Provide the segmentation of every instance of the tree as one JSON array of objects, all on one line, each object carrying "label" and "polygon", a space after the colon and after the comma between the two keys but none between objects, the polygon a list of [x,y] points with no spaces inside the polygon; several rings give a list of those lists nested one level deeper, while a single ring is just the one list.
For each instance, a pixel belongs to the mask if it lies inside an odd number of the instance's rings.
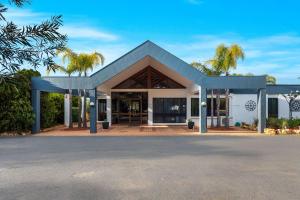
[{"label": "tree", "polygon": [[[243,50],[239,45],[235,44],[232,45],[228,47],[223,44],[222,44],[217,47],[214,58],[210,60],[210,64],[214,67],[220,68],[223,73],[225,73],[225,76],[229,76],[229,73],[231,69],[236,69],[238,60],[240,59],[244,60],[244,54]],[[227,89],[226,92],[226,115],[225,126],[229,128],[229,89]]]},{"label": "tree", "polygon": [[276,84],[276,78],[275,77],[270,75],[266,75],[266,83],[270,85],[272,85]]},{"label": "tree", "polygon": [[[15,132],[19,133],[26,132],[30,131],[32,125],[34,121],[34,114],[31,106],[30,97],[30,83],[31,85],[29,73],[20,72],[15,74],[12,78],[15,80],[17,80],[15,84],[8,82],[4,82],[0,84],[0,132]],[[34,75],[40,75],[35,73]]]},{"label": "tree", "polygon": [[[72,110],[72,95],[71,80],[69,80],[69,92],[68,90],[69,96],[69,113],[68,128],[72,128],[73,127]],[[71,76],[76,70],[75,66],[70,63],[65,67],[63,66],[58,66],[58,70],[68,75],[69,79]],[[67,52],[68,54],[68,50],[65,51],[61,50],[60,50],[56,52],[58,55],[62,54],[63,56],[63,63],[65,63],[67,58],[66,55]],[[47,73],[50,73],[50,71],[48,68]]]},{"label": "tree", "polygon": [[[69,48],[65,47],[62,49],[57,51],[57,54],[62,56],[62,59],[63,63],[68,63],[66,68],[64,67],[59,67],[59,69],[67,74],[68,74],[69,78],[74,72],[79,72],[79,76],[81,76],[81,70],[79,60],[79,55],[77,54]],[[69,113],[69,128],[71,128],[73,119],[72,118],[72,94],[71,83],[68,84],[70,84],[69,93],[70,96],[69,101],[70,108]],[[81,100],[80,96],[81,92],[80,88],[78,88],[78,97],[79,95],[78,102],[78,128],[81,128],[81,121],[82,123],[80,112],[81,114]]]},{"label": "tree", "polygon": [[[89,70],[93,70],[95,66],[100,64],[103,65],[104,61],[104,57],[101,53],[95,52],[90,54],[84,53],[80,53],[78,54],[68,48],[65,48],[58,52],[62,55],[64,61],[68,60],[68,67],[72,72],[73,73],[74,71],[78,72],[78,76],[80,77],[83,75],[86,77]],[[82,92],[80,88],[78,88],[78,92],[79,96],[78,101],[78,113],[79,111],[78,120],[78,125],[79,129],[81,126],[81,122],[83,122],[83,127],[85,128],[87,127],[86,116],[86,91],[84,88],[83,93],[84,97],[83,102],[83,106],[82,107],[81,105],[81,94]],[[81,112],[83,113],[82,120],[81,117]],[[83,111],[82,112],[80,108],[83,107]]]},{"label": "tree", "polygon": [[297,91],[292,91],[288,94],[282,94],[282,95],[286,100],[288,104],[289,108],[289,117],[290,121],[292,119],[293,105],[294,103],[300,95],[300,93],[297,89]]},{"label": "tree", "polygon": [[[190,64],[192,65],[192,66],[198,69],[204,73],[209,76],[219,76],[223,73],[222,72],[219,68],[215,67],[209,67],[204,64],[203,64],[199,62],[194,62]],[[214,94],[214,90],[212,88],[211,90],[211,103],[210,101],[211,107],[211,127],[214,127],[214,119],[213,121],[214,113],[214,97],[213,99]],[[220,103],[218,104],[217,102],[217,125],[219,128],[220,122],[220,112],[219,114]],[[217,99],[221,99],[219,97],[219,92],[217,92]],[[219,101],[221,100],[216,100]]]},{"label": "tree", "polygon": [[[78,55],[78,61],[79,71],[83,73],[85,77],[87,76],[87,72],[90,70],[92,71],[95,66],[100,64],[103,65],[105,57],[100,53],[96,52],[90,54],[82,53]],[[83,120],[82,118],[84,128],[87,128],[86,111],[86,91],[84,88],[83,93],[84,97],[83,102]]]},{"label": "tree", "polygon": [[[54,70],[58,67],[53,60],[56,50],[63,48],[66,42],[66,35],[60,34],[58,31],[62,24],[62,20],[61,16],[55,16],[50,19],[39,24],[20,27],[12,22],[6,20],[4,16],[8,9],[2,4],[0,4],[0,75],[0,83],[11,80],[22,65],[27,65],[36,68],[40,66],[47,66],[48,69]],[[11,2],[20,7],[21,7],[30,0],[11,0]]]}]

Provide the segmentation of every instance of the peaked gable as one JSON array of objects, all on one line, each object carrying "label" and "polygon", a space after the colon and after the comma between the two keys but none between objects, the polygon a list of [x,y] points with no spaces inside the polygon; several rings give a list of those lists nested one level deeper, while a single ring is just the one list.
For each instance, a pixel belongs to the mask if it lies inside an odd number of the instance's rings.
[{"label": "peaked gable", "polygon": [[92,85],[97,86],[110,79],[121,72],[139,61],[147,56],[149,56],[153,58],[170,69],[176,72],[181,75],[187,79],[192,81],[200,85],[202,84],[203,80],[206,76],[201,72],[182,60],[160,47],[150,41],[147,41],[132,50],[118,59],[108,65],[102,69],[90,76]]},{"label": "peaked gable", "polygon": [[180,89],[185,88],[185,87],[174,80],[172,79],[150,66],[149,66],[145,68],[136,73],[120,83],[113,87],[113,89]]}]

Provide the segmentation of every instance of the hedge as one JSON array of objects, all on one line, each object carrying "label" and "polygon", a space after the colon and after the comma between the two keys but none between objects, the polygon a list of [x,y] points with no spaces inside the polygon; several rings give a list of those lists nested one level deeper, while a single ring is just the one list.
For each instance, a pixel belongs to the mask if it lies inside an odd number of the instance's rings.
[{"label": "hedge", "polygon": [[284,119],[270,118],[268,119],[267,120],[267,126],[268,128],[277,129],[283,129],[287,128],[294,129],[299,127],[300,125],[300,119],[294,119],[288,120],[290,119]]},{"label": "hedge", "polygon": [[[0,83],[0,133],[7,132],[15,132],[17,133],[28,132],[30,131],[35,118],[31,104],[31,77],[36,76],[40,76],[40,72],[33,70],[24,70],[19,71],[13,76],[9,82]],[[64,102],[64,98],[62,94],[55,94],[41,93],[41,127],[44,128],[52,126],[59,123],[63,123],[64,117],[64,108],[63,110]]]}]

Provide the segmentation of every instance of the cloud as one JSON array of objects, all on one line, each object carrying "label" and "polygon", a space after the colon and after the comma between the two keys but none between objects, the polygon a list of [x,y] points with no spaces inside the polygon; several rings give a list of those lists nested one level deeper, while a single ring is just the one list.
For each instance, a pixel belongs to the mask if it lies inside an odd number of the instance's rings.
[{"label": "cloud", "polygon": [[187,0],[187,2],[194,5],[198,5],[203,3],[203,1],[201,0]]},{"label": "cloud", "polygon": [[102,31],[97,29],[98,28],[79,26],[71,26],[65,25],[67,26],[64,26],[60,29],[62,33],[63,33],[67,34],[69,38],[82,38],[93,39],[97,39],[107,41],[114,41],[118,39],[119,38],[117,35],[105,32]]},{"label": "cloud", "polygon": [[187,42],[164,43],[161,45],[177,56],[189,63],[195,61],[205,62],[213,57],[215,49],[221,43],[228,45],[235,43],[239,44],[244,49],[246,57],[244,61],[240,61],[237,69],[233,72],[242,73],[253,73],[258,75],[267,74],[275,75],[280,83],[299,83],[298,77],[300,77],[300,59],[299,61],[300,53],[300,35],[289,33],[280,34],[263,36],[264,37],[244,37],[240,35],[233,33],[214,35],[195,35],[191,41]]},{"label": "cloud", "polygon": [[12,21],[16,24],[21,25],[34,24],[39,23],[44,20],[50,18],[50,16],[45,13],[37,12],[33,12],[32,10],[23,8],[21,9],[14,8],[12,7],[8,7],[8,10],[4,15],[7,21]]},{"label": "cloud", "polygon": [[[106,41],[114,41],[118,39],[119,38],[117,35],[103,31],[96,27],[84,25],[79,22],[76,23],[78,24],[72,24],[64,23],[64,26],[61,27],[61,32],[68,35],[69,38],[73,39],[77,38],[78,39],[96,39]],[[47,13],[35,12],[31,10],[27,9],[23,9],[9,8],[7,13],[5,15],[6,18],[13,21],[17,24],[21,25],[30,24],[34,24],[39,23],[45,20],[50,19],[51,15]]]}]

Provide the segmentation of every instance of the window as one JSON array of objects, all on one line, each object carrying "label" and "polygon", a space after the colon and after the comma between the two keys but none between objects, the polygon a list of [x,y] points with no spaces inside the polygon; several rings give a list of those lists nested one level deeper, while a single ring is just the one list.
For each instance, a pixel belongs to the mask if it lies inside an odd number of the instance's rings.
[{"label": "window", "polygon": [[[199,115],[199,98],[192,98],[191,101],[191,116],[194,117],[198,117]],[[226,102],[225,98],[220,98],[220,116],[225,116],[226,114]],[[207,116],[211,116],[211,98],[207,98]],[[216,98],[213,98],[213,112],[214,116],[217,116],[217,109]]]},{"label": "window", "polygon": [[153,98],[153,119],[154,123],[185,123],[186,121],[186,98]]},{"label": "window", "polygon": [[191,116],[199,116],[199,98],[192,98],[191,101]]},{"label": "window", "polygon": [[269,119],[270,117],[274,118],[278,118],[278,98],[268,98],[268,115]]},{"label": "window", "polygon": [[106,110],[106,99],[98,99],[98,121],[105,121],[107,119]]}]

